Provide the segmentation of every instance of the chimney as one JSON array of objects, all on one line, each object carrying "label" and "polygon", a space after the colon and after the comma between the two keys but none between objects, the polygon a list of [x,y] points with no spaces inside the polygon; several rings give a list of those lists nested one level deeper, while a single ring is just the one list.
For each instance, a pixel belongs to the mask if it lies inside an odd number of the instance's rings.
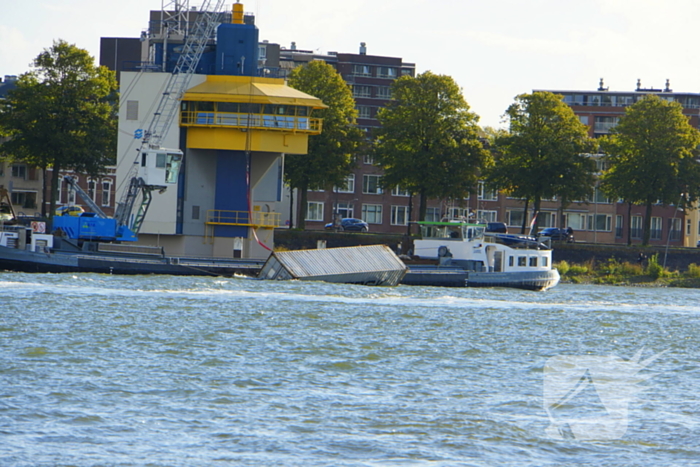
[{"label": "chimney", "polygon": [[360,52],[359,50],[360,55],[366,55],[367,51],[366,44],[365,42],[361,42],[360,45]]},{"label": "chimney", "polygon": [[638,79],[637,82],[637,89],[635,90],[640,91],[641,89],[641,79]]},{"label": "chimney", "polygon": [[664,91],[665,92],[672,92],[672,89],[670,87],[670,81],[668,78],[666,81],[666,85]]},{"label": "chimney", "polygon": [[291,42],[291,50],[297,50],[296,43],[297,42]]}]

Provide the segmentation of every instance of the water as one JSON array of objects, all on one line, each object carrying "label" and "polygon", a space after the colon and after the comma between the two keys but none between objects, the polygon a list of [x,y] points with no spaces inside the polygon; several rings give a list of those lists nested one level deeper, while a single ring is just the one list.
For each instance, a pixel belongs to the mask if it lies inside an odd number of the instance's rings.
[{"label": "water", "polygon": [[[450,466],[535,465],[689,465],[700,462],[699,360],[700,290],[561,285],[545,293],[501,289],[377,288],[316,283],[268,282],[240,279],[0,273],[0,465],[169,465],[331,466],[428,465]],[[552,356],[615,355],[627,360],[644,347],[642,359],[666,351],[639,374],[652,377],[636,384],[641,391],[630,401],[623,436],[593,441],[576,438],[555,439],[546,432],[551,422],[544,408],[545,364]],[[564,404],[561,414],[574,416],[602,410],[591,385],[580,394],[583,402]]]}]

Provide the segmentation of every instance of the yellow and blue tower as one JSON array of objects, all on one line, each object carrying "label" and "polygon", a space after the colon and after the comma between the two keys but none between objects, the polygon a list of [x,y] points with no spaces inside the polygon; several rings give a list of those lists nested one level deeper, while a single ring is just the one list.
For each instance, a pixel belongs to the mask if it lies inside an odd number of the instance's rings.
[{"label": "yellow and blue tower", "polygon": [[[164,246],[168,254],[224,257],[265,258],[273,244],[273,229],[282,223],[284,154],[307,154],[309,137],[322,132],[322,121],[314,116],[314,112],[326,107],[319,99],[288,87],[282,79],[258,77],[258,29],[245,19],[242,3],[233,5],[232,23],[218,25],[216,42],[203,57],[200,68],[208,73],[194,75],[189,88],[182,97],[179,120],[174,123],[163,146],[179,147],[185,153],[177,187],[154,197],[140,234],[143,243]],[[158,89],[167,77],[166,73],[122,73],[122,87],[139,101],[131,106],[145,109],[152,105]],[[130,143],[128,135],[138,131],[139,122],[130,121],[126,111],[120,114],[120,156]],[[171,41],[168,56],[171,61],[178,51],[177,44]]]}]

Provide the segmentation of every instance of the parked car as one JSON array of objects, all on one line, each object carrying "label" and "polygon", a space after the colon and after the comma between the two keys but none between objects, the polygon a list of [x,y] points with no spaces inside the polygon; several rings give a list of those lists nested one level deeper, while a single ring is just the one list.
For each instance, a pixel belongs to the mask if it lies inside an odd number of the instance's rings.
[{"label": "parked car", "polygon": [[565,241],[571,243],[575,241],[573,231],[571,228],[564,229],[556,228],[545,228],[539,233],[538,238],[539,241],[547,240],[556,241]]},{"label": "parked car", "polygon": [[68,215],[77,217],[84,213],[84,209],[79,206],[63,206],[56,209],[55,214],[57,216],[61,216]]},{"label": "parked car", "polygon": [[[338,231],[348,231],[367,232],[369,231],[369,227],[368,223],[360,219],[352,218],[343,218],[340,223],[340,226],[338,226]],[[325,230],[334,230],[334,223],[329,223],[325,225]]]},{"label": "parked car", "polygon": [[507,227],[505,223],[501,222],[489,222],[488,224],[487,222],[486,232],[503,233],[507,233]]}]

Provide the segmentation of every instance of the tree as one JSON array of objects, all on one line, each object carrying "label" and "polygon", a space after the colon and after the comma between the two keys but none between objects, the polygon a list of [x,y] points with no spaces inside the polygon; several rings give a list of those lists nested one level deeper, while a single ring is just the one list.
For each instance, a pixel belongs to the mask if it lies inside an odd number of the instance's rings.
[{"label": "tree", "polygon": [[686,205],[696,201],[700,195],[700,166],[697,160],[700,132],[691,126],[679,103],[667,101],[655,95],[647,95],[628,108],[611,134],[601,140],[601,145],[607,155],[609,168],[601,178],[602,187],[606,193],[616,198],[621,198],[631,203],[645,205],[646,211],[643,227],[643,245],[649,245],[652,206],[658,202],[665,205],[678,203],[680,199]]},{"label": "tree", "polygon": [[[587,135],[587,127],[580,122],[570,107],[563,103],[562,96],[546,92],[518,95],[505,113],[509,121],[509,132],[495,137],[496,164],[487,176],[487,183],[513,196],[525,199],[525,214],[531,201],[536,214],[540,211],[541,200],[556,197],[562,199],[562,210],[571,200],[580,199],[591,192],[594,181],[595,161],[587,154],[595,147]],[[522,233],[526,230],[527,214],[523,218]],[[535,233],[539,226],[535,220]]]},{"label": "tree", "polygon": [[315,112],[314,116],[323,119],[322,133],[309,139],[308,155],[288,155],[285,160],[285,180],[291,188],[297,188],[299,195],[299,206],[298,227],[304,230],[307,211],[307,190],[324,188],[341,185],[354,166],[353,154],[362,140],[362,133],[355,125],[357,114],[353,97],[349,87],[333,67],[322,61],[314,61],[295,69],[290,74],[288,82],[291,87],[321,99],[327,108]]},{"label": "tree", "polygon": [[51,184],[49,217],[54,213],[59,184],[60,170],[68,169],[94,176],[102,174],[106,165],[115,163],[117,128],[116,108],[117,88],[115,73],[102,66],[96,66],[88,52],[59,39],[34,59],[33,65],[36,69],[20,76],[15,90],[11,91],[0,109],[0,127],[9,139],[0,146],[0,155],[41,168],[44,173],[44,193],[46,193],[46,168],[53,168],[53,175]]},{"label": "tree", "polygon": [[418,193],[420,203],[419,220],[425,220],[428,197],[464,199],[476,187],[480,170],[490,163],[490,155],[479,140],[478,116],[470,110],[458,86],[450,76],[437,75],[428,71],[415,77],[403,76],[392,83],[392,101],[378,112],[377,117],[382,126],[377,132],[374,148],[376,160],[384,170],[383,185],[387,187],[399,186],[413,195]]}]

